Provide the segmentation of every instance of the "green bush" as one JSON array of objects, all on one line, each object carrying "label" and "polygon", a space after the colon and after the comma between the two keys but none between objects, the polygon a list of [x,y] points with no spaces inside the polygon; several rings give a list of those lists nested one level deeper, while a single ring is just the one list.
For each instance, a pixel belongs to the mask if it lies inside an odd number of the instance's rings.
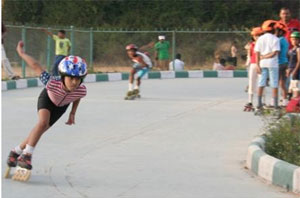
[{"label": "green bush", "polygon": [[284,118],[276,122],[270,123],[268,124],[267,128],[265,150],[268,154],[277,158],[299,166],[300,166],[300,116],[293,116],[289,118]]}]

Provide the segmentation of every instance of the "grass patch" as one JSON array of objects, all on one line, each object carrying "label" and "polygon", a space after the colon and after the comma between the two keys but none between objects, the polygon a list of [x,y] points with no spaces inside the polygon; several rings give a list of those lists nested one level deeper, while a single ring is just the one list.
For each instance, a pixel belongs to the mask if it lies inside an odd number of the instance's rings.
[{"label": "grass patch", "polygon": [[283,118],[276,122],[269,122],[266,127],[266,136],[265,134],[266,139],[265,150],[267,154],[295,165],[300,166],[300,116],[292,116],[288,118]]}]

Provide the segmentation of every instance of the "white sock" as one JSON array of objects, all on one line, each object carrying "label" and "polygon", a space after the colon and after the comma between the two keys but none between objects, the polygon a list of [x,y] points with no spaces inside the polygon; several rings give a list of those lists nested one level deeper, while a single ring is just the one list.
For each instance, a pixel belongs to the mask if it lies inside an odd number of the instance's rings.
[{"label": "white sock", "polygon": [[129,83],[129,91],[133,91],[133,83]]},{"label": "white sock", "polygon": [[139,86],[136,84],[134,88],[135,89],[139,89]]},{"label": "white sock", "polygon": [[248,97],[248,102],[253,104],[253,94],[249,94]]},{"label": "white sock", "polygon": [[29,145],[27,143],[26,146],[24,150],[23,151],[24,154],[33,154],[34,149],[35,148]]},{"label": "white sock", "polygon": [[19,144],[18,147],[17,145],[14,149],[14,153],[15,152],[20,155],[20,153],[21,155],[23,151],[20,146]]}]

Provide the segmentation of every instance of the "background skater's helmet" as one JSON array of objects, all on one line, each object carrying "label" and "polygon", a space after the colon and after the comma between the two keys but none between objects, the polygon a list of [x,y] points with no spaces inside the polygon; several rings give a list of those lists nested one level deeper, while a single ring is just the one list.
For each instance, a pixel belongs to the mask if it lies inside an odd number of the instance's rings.
[{"label": "background skater's helmet", "polygon": [[260,27],[256,27],[252,29],[251,34],[253,36],[258,36],[262,34],[263,32],[262,28]]},{"label": "background skater's helmet", "polygon": [[130,44],[126,46],[126,50],[130,50],[133,49],[137,50],[139,48],[134,44]]},{"label": "background skater's helmet", "polygon": [[293,33],[289,36],[292,38],[296,38],[300,39],[300,32],[296,31],[292,32]]},{"label": "background skater's helmet", "polygon": [[85,61],[85,60],[78,56],[74,56],[72,55],[64,58],[59,64],[58,69],[61,76],[67,76],[81,78],[83,79],[87,74],[87,65]]},{"label": "background skater's helmet", "polygon": [[264,21],[264,22],[261,27],[262,27],[262,29],[264,32],[269,31],[275,30],[274,29],[274,27],[277,23],[277,21],[273,20],[268,20]]}]

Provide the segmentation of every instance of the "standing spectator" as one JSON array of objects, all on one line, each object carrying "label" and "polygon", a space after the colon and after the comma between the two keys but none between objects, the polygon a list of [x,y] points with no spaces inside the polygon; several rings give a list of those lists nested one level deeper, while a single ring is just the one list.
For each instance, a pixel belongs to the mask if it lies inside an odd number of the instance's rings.
[{"label": "standing spectator", "polygon": [[182,61],[181,60],[181,54],[178,53],[178,55],[177,53],[174,61],[174,68],[173,66],[173,62],[172,60],[169,64],[169,70],[182,71],[184,70],[184,64],[186,64]]},{"label": "standing spectator", "polygon": [[225,70],[225,68],[226,60],[222,58],[218,58],[220,59],[216,59],[213,65],[213,69],[214,71],[221,70]]},{"label": "standing spectator", "polygon": [[159,38],[157,39],[160,41],[156,43],[154,47],[155,47],[155,57],[158,62],[158,67],[163,70],[168,70],[168,66],[169,52],[170,45],[169,41],[167,41],[165,40],[165,36],[161,35],[157,37]]},{"label": "standing spectator", "polygon": [[300,79],[300,71],[299,73],[300,67],[300,45],[299,47],[300,39],[300,32],[298,32],[296,31],[291,34],[291,38],[292,48],[289,52],[289,66],[287,74],[290,78],[291,79],[289,89],[289,98],[290,100],[293,95],[293,97],[297,97],[299,92],[298,83]]},{"label": "standing spectator", "polygon": [[264,34],[257,39],[254,49],[256,53],[257,71],[258,74],[262,74],[259,76],[258,89],[258,110],[261,111],[263,106],[262,101],[262,96],[264,88],[267,84],[267,79],[269,76],[270,82],[270,86],[272,89],[272,98],[273,100],[271,105],[278,109],[278,86],[279,72],[278,55],[280,51],[280,45],[279,38],[275,36],[275,30],[274,26],[278,23],[272,20],[268,20],[263,23],[262,28]]},{"label": "standing spectator", "polygon": [[66,34],[65,30],[59,30],[57,35],[52,34],[54,33],[49,32],[45,29],[42,29],[45,33],[52,37],[55,42],[55,62],[52,70],[52,74],[55,76],[59,76],[58,70],[58,66],[62,59],[69,55],[69,51],[70,53],[71,43],[70,41],[67,37],[66,39]]},{"label": "standing spectator", "polygon": [[250,65],[248,72],[248,90],[247,88],[248,96],[248,102],[245,106],[244,112],[245,111],[251,111],[254,109],[253,102],[253,97],[257,90],[257,83],[258,75],[256,69],[257,69],[256,58],[256,54],[254,50],[256,41],[263,32],[261,28],[262,27],[256,27],[251,30],[252,41],[249,47]]},{"label": "standing spectator", "polygon": [[16,80],[20,79],[20,76],[16,75],[15,74],[12,69],[10,62],[6,55],[6,53],[4,47],[4,38],[7,32],[7,30],[4,24],[2,22],[2,64],[5,71],[9,78],[9,79]]},{"label": "standing spectator", "polygon": [[237,51],[236,44],[234,41],[231,46],[231,59],[230,57],[232,64],[232,65],[236,67],[237,65]]},{"label": "standing spectator", "polygon": [[300,21],[297,19],[292,19],[291,13],[289,9],[289,8],[284,7],[280,9],[279,18],[280,16],[280,22],[281,22],[286,25],[288,29],[286,35],[285,33],[285,38],[288,40],[290,48],[289,49],[293,48],[292,47],[291,43],[290,36],[293,31],[300,31]]},{"label": "standing spectator", "polygon": [[278,22],[275,27],[276,29],[276,36],[279,38],[280,42],[279,64],[279,85],[281,89],[282,97],[282,106],[286,106],[288,102],[287,101],[287,96],[286,81],[287,77],[286,71],[288,67],[288,54],[289,44],[287,40],[284,36],[287,31],[287,29],[286,25],[280,22]]}]

